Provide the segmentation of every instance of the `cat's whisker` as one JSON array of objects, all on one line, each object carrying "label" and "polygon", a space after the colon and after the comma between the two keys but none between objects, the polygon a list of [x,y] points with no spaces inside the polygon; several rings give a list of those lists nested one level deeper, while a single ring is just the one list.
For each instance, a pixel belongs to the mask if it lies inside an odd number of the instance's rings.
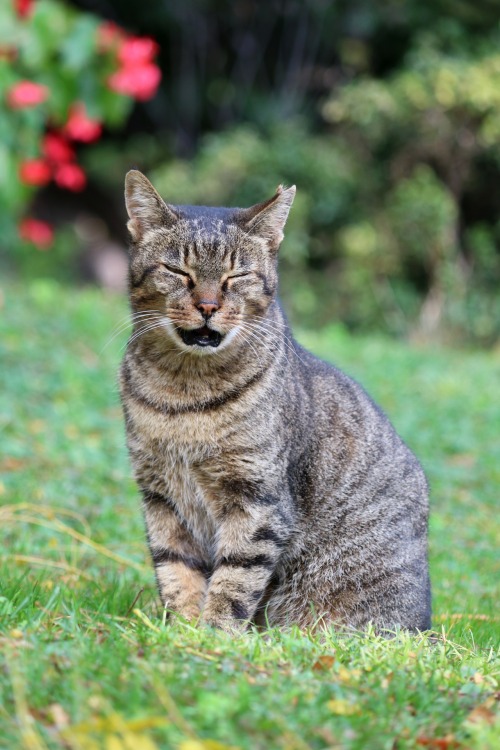
[{"label": "cat's whisker", "polygon": [[[283,341],[285,347],[297,357],[302,364],[304,364],[304,361],[296,349],[293,345],[293,340],[286,335],[284,330],[273,329],[268,327],[269,334],[275,336]],[[261,328],[266,325],[268,326],[271,324],[262,322],[254,325],[261,327]]]},{"label": "cat's whisker", "polygon": [[133,334],[134,336],[137,331],[141,331],[144,327],[147,327],[153,325],[158,325],[162,323],[162,319],[158,317],[153,317],[155,318],[145,319],[146,320],[140,322],[136,327],[136,329]]},{"label": "cat's whisker", "polygon": [[118,328],[125,324],[132,323],[136,320],[138,320],[145,316],[149,316],[154,314],[162,315],[162,312],[158,310],[145,310],[143,311],[131,312],[117,324]]},{"label": "cat's whisker", "polygon": [[155,329],[163,327],[163,322],[157,320],[141,327],[134,333],[126,343],[123,349],[127,348],[140,337],[146,333]]},{"label": "cat's whisker", "polygon": [[242,328],[236,332],[236,337],[241,336],[244,342],[250,346],[256,355],[262,367],[263,367],[262,359],[259,353],[256,348],[251,342],[249,337],[249,333]]},{"label": "cat's whisker", "polygon": [[294,347],[290,344],[288,340],[282,333],[277,331],[270,328],[264,328],[263,323],[254,324],[254,323],[247,321],[242,325],[251,327],[257,332],[273,337],[277,340],[282,340],[286,348],[290,351],[303,363],[304,363],[302,359]]},{"label": "cat's whisker", "polygon": [[[155,313],[150,313],[139,316],[141,317],[136,317],[130,321],[130,325],[126,327],[131,327],[135,328],[139,324],[147,322],[150,320],[155,320],[159,318],[159,313],[153,312]],[[117,332],[121,333],[122,331]]]},{"label": "cat's whisker", "polygon": [[[262,339],[258,338],[256,333],[252,331],[241,329],[245,332],[246,336],[244,340],[246,344],[250,345],[258,357],[262,367],[264,367],[262,360],[261,353],[266,352],[271,356],[275,355],[275,351],[271,349],[269,345],[262,343]],[[254,339],[255,343],[253,346],[250,339]]]},{"label": "cat's whisker", "polygon": [[114,339],[129,328],[133,326],[137,320],[142,320],[146,317],[150,317],[159,314],[155,311],[143,311],[145,312],[131,313],[116,326],[109,338],[103,346],[99,353],[100,356],[111,343]]},{"label": "cat's whisker", "polygon": [[284,337],[288,342],[293,340],[289,334],[285,325],[281,321],[281,325],[278,326],[277,322],[269,319],[269,318],[261,316],[256,316],[248,322],[264,326],[278,333],[279,335]]}]

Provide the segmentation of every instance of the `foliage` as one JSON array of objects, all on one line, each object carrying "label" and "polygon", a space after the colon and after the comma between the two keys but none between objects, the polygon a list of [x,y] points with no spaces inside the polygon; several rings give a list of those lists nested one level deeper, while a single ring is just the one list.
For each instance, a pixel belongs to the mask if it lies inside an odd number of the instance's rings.
[{"label": "foliage", "polygon": [[363,78],[337,88],[322,107],[323,116],[331,126],[329,132],[312,136],[304,124],[286,122],[260,131],[242,127],[206,138],[194,160],[170,162],[153,173],[164,194],[174,202],[200,202],[244,205],[267,196],[278,181],[297,182],[298,193],[283,249],[283,294],[294,319],[319,324],[334,318],[356,328],[384,327],[394,333],[442,337],[491,344],[500,336],[500,300],[497,291],[500,280],[500,223],[491,200],[481,203],[481,196],[500,175],[500,59],[494,44],[485,41],[482,56],[439,52],[432,38],[423,39],[402,70],[386,79]]},{"label": "foliage", "polygon": [[[124,171],[134,165],[154,175],[170,201],[243,204],[263,199],[279,182],[297,183],[298,192],[282,254],[282,294],[293,319],[316,327],[336,318],[354,330],[380,330],[422,338],[493,346],[500,336],[500,227],[496,191],[500,176],[500,66],[497,9],[493,0],[478,0],[473,5],[442,0],[356,0],[254,3],[243,0],[193,0],[179,5],[159,0],[141,6],[133,0],[73,0],[73,5],[94,10],[159,39],[129,37],[116,25],[47,0],[37,0],[18,18],[8,2],[0,11],[0,28],[7,30],[8,42],[0,48],[0,86],[9,91],[14,77],[43,85],[51,96],[27,109],[12,109],[13,99],[3,97],[4,148],[0,150],[0,198],[5,198],[0,227],[11,265],[23,274],[68,275],[68,260],[80,254],[69,231],[58,233],[55,252],[38,253],[18,248],[15,222],[35,189],[51,179],[66,189],[79,190],[90,176],[94,211],[113,228],[114,240],[124,241],[118,212],[109,207],[121,200]],[[45,156],[40,140],[47,127],[69,137],[68,125],[78,113],[95,124],[122,125],[132,97],[145,101],[158,88],[157,98],[137,108],[121,135],[105,132],[102,141],[80,151],[64,163]],[[20,235],[47,249],[51,231],[28,220],[19,226]],[[47,213],[35,216],[39,220],[54,212],[57,197],[50,197]],[[167,74],[160,84],[155,55]],[[86,109],[74,109],[79,100]]]},{"label": "foliage", "polygon": [[[370,276],[375,280],[380,263],[392,266],[386,277],[400,292],[400,296],[387,306],[386,314],[393,315],[398,303],[406,312],[402,290],[420,298],[420,324],[430,333],[441,324],[452,333],[488,343],[500,335],[500,307],[497,290],[500,279],[500,254],[497,249],[500,233],[497,211],[490,205],[477,205],[500,166],[499,136],[500,132],[500,58],[497,35],[483,43],[480,54],[444,53],[437,49],[435,37],[425,37],[410,55],[404,68],[387,80],[357,80],[337,91],[323,106],[324,117],[333,124],[336,137],[344,141],[355,159],[365,164],[366,177],[359,189],[363,207],[362,215],[355,218],[346,238],[345,251],[348,255],[356,252],[356,239],[362,244],[357,248],[371,265]],[[371,235],[361,236],[365,227],[370,226]]]},{"label": "foliage", "polygon": [[77,161],[76,143],[90,144],[101,137],[103,126],[116,127],[124,121],[134,98],[144,99],[152,96],[159,82],[160,71],[152,61],[158,46],[151,40],[127,37],[118,27],[100,23],[99,18],[78,12],[55,0],[40,0],[30,3],[16,3],[8,1],[0,5],[0,199],[2,206],[0,229],[2,247],[14,253],[32,254],[32,248],[22,247],[22,242],[32,243],[43,250],[52,244],[52,228],[45,222],[31,218],[20,220],[28,205],[36,187],[44,186],[52,180],[61,189],[79,192],[86,187],[86,174]]},{"label": "foliage", "polygon": [[360,74],[383,78],[403,65],[405,56],[421,33],[432,28],[445,45],[465,49],[486,37],[499,21],[496,0],[475,0],[474,4],[447,0],[310,0],[303,2],[288,0],[189,0],[183,3],[173,3],[168,0],[151,0],[145,5],[133,0],[72,0],[75,5],[89,8],[126,26],[155,36],[161,47],[160,64],[166,72],[154,106],[141,109],[134,126],[156,134],[184,157],[193,155],[203,134],[244,123],[265,127],[291,118],[305,117],[315,131],[318,124],[317,103],[335,87],[341,86]]},{"label": "foliage", "polygon": [[434,637],[402,635],[386,642],[372,634],[312,634],[289,630],[249,634],[235,639],[185,623],[164,626],[157,606],[153,572],[148,559],[137,491],[130,478],[119,405],[114,383],[126,312],[125,301],[103,297],[97,290],[78,291],[42,280],[4,288],[0,332],[1,471],[0,672],[0,736],[5,747],[140,750],[176,747],[182,750],[341,748],[347,750],[419,749],[494,750],[498,747],[499,632],[497,500],[500,408],[497,395],[500,366],[499,352],[478,353],[413,347],[374,336],[354,340],[339,326],[300,336],[302,342],[359,377],[394,420],[403,437],[422,459],[432,487],[430,552],[434,599]]}]

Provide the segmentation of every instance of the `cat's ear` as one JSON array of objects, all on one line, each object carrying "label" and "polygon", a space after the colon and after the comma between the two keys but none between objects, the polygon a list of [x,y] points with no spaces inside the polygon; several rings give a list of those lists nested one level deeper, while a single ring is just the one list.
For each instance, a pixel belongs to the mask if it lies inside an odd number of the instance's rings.
[{"label": "cat's ear", "polygon": [[281,184],[272,198],[264,202],[255,205],[247,209],[243,209],[240,214],[240,221],[245,231],[265,239],[268,243],[271,249],[277,249],[284,237],[283,231],[296,191],[295,185],[285,189]]},{"label": "cat's ear", "polygon": [[172,226],[178,219],[173,209],[165,203],[148,179],[139,170],[130,170],[127,174],[125,180],[125,201],[129,219],[127,226],[134,241],[139,241],[147,230],[158,226],[167,227]]}]

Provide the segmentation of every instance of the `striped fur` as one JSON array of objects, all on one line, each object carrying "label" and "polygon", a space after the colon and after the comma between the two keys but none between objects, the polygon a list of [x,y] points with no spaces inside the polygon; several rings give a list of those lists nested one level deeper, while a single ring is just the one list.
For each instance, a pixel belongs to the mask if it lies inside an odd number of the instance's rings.
[{"label": "striped fur", "polygon": [[[126,197],[131,235],[130,296],[134,328],[121,369],[120,383],[131,460],[142,495],[150,549],[162,601],[172,611],[228,630],[245,628],[248,622],[308,626],[321,622],[361,628],[371,621],[380,628],[427,629],[430,625],[430,592],[427,565],[427,484],[420,466],[383,414],[358,384],[336,369],[316,359],[294,341],[276,298],[278,248],[295,189],[281,190],[270,200],[246,210],[168,206],[139,171],[127,174]],[[219,345],[193,344],[189,337],[207,325],[211,336],[221,336]],[[210,318],[203,310],[211,304]]]}]

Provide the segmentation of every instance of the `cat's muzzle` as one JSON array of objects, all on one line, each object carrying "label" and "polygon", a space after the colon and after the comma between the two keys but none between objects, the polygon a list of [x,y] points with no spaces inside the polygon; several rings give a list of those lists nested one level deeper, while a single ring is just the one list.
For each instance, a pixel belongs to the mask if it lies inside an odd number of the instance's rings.
[{"label": "cat's muzzle", "polygon": [[223,335],[205,325],[202,327],[194,330],[178,329],[179,334],[185,344],[189,346],[197,345],[202,347],[206,347],[210,346],[215,348],[218,347],[222,340]]}]

